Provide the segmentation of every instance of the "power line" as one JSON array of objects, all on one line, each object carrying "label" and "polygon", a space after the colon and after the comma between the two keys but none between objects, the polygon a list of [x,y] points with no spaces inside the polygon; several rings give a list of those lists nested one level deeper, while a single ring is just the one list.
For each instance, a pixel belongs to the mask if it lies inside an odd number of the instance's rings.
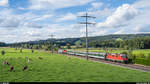
[{"label": "power line", "polygon": [[[51,42],[51,49],[53,54],[53,43]],[[51,39],[53,39],[53,38],[55,35],[52,34],[50,35],[49,35],[51,37]],[[52,41],[52,40],[51,40]]]},{"label": "power line", "polygon": [[91,24],[96,24],[94,23],[88,22],[88,18],[95,18],[97,17],[89,16],[87,12],[86,11],[86,15],[84,16],[78,16],[86,19],[86,21],[84,22],[79,22],[79,24],[85,24],[86,26],[86,55],[88,61],[88,25]]},{"label": "power line", "polygon": [[48,36],[52,37],[50,38],[52,39],[55,35],[52,34]]}]

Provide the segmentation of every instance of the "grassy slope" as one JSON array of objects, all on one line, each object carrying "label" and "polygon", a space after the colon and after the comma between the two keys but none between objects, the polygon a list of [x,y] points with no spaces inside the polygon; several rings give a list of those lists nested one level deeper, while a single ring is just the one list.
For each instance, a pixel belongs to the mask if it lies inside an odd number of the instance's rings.
[{"label": "grassy slope", "polygon": [[[23,50],[23,53],[19,53],[19,51],[15,51],[14,49],[7,49],[6,55],[5,56],[1,56],[0,54],[0,82],[41,82],[39,81],[47,82],[56,82],[54,81],[61,82],[86,82],[84,81],[93,82],[138,82],[150,82],[150,73],[137,71],[138,70],[132,70],[125,68],[118,67],[105,64],[98,63],[90,61],[82,60],[83,59],[74,58],[72,57],[69,61],[66,56],[62,55],[53,54],[53,55],[48,53],[39,51],[34,53],[30,53],[32,52],[28,50]],[[27,61],[26,59],[25,61],[25,56],[31,57],[33,61],[29,64],[27,64],[29,67],[28,71],[22,72],[23,65],[25,65]],[[4,60],[8,59],[9,59],[9,63],[15,67],[15,71],[13,72],[9,72],[9,66],[1,64]],[[39,56],[43,56],[43,60],[38,59]],[[12,58],[12,60],[11,60],[8,58]],[[8,52],[9,50],[9,54]]]}]

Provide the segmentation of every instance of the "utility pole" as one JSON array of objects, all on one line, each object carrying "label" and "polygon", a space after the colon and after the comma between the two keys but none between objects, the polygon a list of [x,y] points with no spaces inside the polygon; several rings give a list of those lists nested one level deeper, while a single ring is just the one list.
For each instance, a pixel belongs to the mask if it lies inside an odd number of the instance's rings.
[{"label": "utility pole", "polygon": [[[51,48],[53,54],[53,43],[51,41]],[[54,36],[56,36],[52,34],[48,36],[52,37],[50,38],[53,39]]]},{"label": "utility pole", "polygon": [[86,57],[88,61],[88,24],[94,24],[96,23],[92,23],[88,22],[88,18],[97,18],[92,16],[89,16],[87,12],[86,11],[86,15],[84,16],[80,16],[78,17],[82,17],[86,19],[86,21],[85,22],[81,22],[78,24],[85,24],[86,26]]}]

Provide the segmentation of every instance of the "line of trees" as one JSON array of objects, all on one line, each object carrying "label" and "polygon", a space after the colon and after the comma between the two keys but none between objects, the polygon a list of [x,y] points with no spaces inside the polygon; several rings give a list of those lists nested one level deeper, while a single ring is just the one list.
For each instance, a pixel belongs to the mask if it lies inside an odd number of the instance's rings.
[{"label": "line of trees", "polygon": [[4,42],[0,42],[0,47],[4,47],[7,46]]},{"label": "line of trees", "polygon": [[[130,49],[150,49],[150,38],[148,37],[142,37],[144,38],[140,38],[126,39],[125,40],[121,39],[122,38],[112,40],[111,38],[111,40],[95,41],[96,40],[91,41],[90,39],[89,43],[89,47],[98,48],[115,48]],[[7,44],[0,42],[0,47],[3,47],[8,46],[16,48],[16,47],[19,48],[37,49],[41,49],[50,50],[53,48],[54,50],[54,47],[57,51],[58,48],[61,48],[61,46],[67,46],[67,48],[72,48],[69,46],[76,46],[76,48],[84,48],[85,46],[85,42],[79,39],[73,40],[72,39],[70,44],[69,42],[69,38],[67,41],[68,42],[60,41],[54,41],[56,40],[50,41],[37,42],[31,42],[19,43]]]},{"label": "line of trees", "polygon": [[146,37],[142,38],[136,38],[128,40],[120,40],[122,39],[118,40],[111,40],[99,41],[91,42],[89,43],[89,47],[93,47],[96,48],[100,47],[105,48],[117,48],[130,49],[130,48],[135,49],[150,49],[150,38]]},{"label": "line of trees", "polygon": [[52,50],[56,50],[61,47],[60,46],[59,44],[55,44],[52,42],[44,42],[42,43],[17,43],[11,44],[8,46],[15,48],[20,48],[33,49],[40,49],[51,50],[54,49]]}]

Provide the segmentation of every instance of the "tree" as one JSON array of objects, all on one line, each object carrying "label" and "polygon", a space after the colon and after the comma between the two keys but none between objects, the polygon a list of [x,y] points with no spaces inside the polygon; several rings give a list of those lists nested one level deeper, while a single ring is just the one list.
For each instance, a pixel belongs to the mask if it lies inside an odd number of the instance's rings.
[{"label": "tree", "polygon": [[77,48],[80,47],[81,47],[81,40],[79,40],[75,42],[75,44]]},{"label": "tree", "polygon": [[22,53],[22,47],[20,50],[20,53]]},{"label": "tree", "polygon": [[67,49],[71,49],[71,47],[69,43],[67,43],[66,47],[67,45]]},{"label": "tree", "polygon": [[140,46],[141,49],[145,48],[144,47],[144,43],[145,42],[141,41]]},{"label": "tree", "polygon": [[5,55],[5,51],[3,49],[1,52],[2,55]]},{"label": "tree", "polygon": [[32,50],[31,50],[33,54],[34,52],[33,48]]}]

